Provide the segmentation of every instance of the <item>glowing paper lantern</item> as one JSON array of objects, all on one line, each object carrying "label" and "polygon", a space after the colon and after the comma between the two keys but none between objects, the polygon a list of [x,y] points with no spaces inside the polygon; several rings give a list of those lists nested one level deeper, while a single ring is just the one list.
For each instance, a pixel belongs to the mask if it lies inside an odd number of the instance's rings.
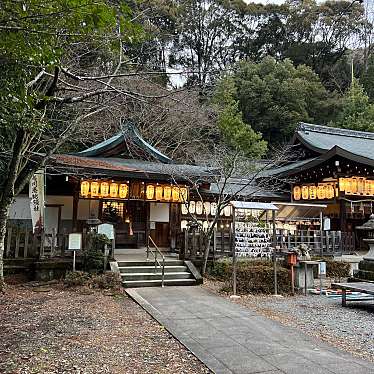
[{"label": "glowing paper lantern", "polygon": [[118,184],[116,183],[111,183],[110,186],[110,197],[115,198],[117,197],[118,193]]},{"label": "glowing paper lantern", "polygon": [[105,197],[109,195],[109,183],[105,182],[102,182],[100,185],[100,195],[103,197]]},{"label": "glowing paper lantern", "polygon": [[309,187],[307,186],[302,186],[302,197],[305,201],[306,200],[309,198]]},{"label": "glowing paper lantern", "polygon": [[309,199],[316,199],[317,195],[317,190],[316,186],[309,186]]},{"label": "glowing paper lantern", "polygon": [[326,198],[329,199],[333,199],[335,196],[335,189],[333,185],[331,184],[327,184],[326,187]]},{"label": "glowing paper lantern", "polygon": [[164,200],[170,201],[171,199],[172,190],[170,186],[164,186],[163,190],[164,196]]},{"label": "glowing paper lantern", "polygon": [[351,179],[351,193],[353,194],[357,194],[358,190],[358,179],[354,177],[352,178]]},{"label": "glowing paper lantern", "polygon": [[172,200],[175,201],[179,201],[180,195],[180,191],[179,187],[175,186],[172,189]]},{"label": "glowing paper lantern", "polygon": [[301,190],[300,186],[294,186],[293,191],[293,196],[294,200],[300,200],[301,198]]},{"label": "glowing paper lantern", "polygon": [[211,202],[211,215],[214,216],[216,215],[217,209],[217,204],[213,202],[212,204]]},{"label": "glowing paper lantern", "polygon": [[197,215],[201,215],[203,212],[203,203],[201,201],[197,201],[196,204],[196,213]]},{"label": "glowing paper lantern", "polygon": [[347,183],[346,178],[339,178],[339,191],[344,192],[345,192],[347,187]]},{"label": "glowing paper lantern", "polygon": [[99,183],[97,182],[91,182],[91,197],[94,197],[99,195]]},{"label": "glowing paper lantern", "polygon": [[231,215],[231,206],[226,206],[224,209],[224,214],[227,218],[228,217]]},{"label": "glowing paper lantern", "polygon": [[190,214],[194,214],[195,212],[196,205],[195,201],[190,201],[189,208],[189,212]]},{"label": "glowing paper lantern", "polygon": [[183,215],[187,215],[188,213],[188,208],[184,202],[181,206],[181,212]]},{"label": "glowing paper lantern", "polygon": [[87,197],[89,193],[89,191],[90,185],[88,181],[84,181],[82,182],[81,183],[81,195],[85,197]]},{"label": "glowing paper lantern", "polygon": [[155,189],[154,185],[147,185],[146,190],[146,197],[149,201],[150,200],[154,199]]},{"label": "glowing paper lantern", "polygon": [[181,202],[185,202],[188,201],[188,189],[186,187],[182,187],[181,189],[180,187],[180,200]]},{"label": "glowing paper lantern", "polygon": [[364,185],[364,194],[366,195],[370,195],[371,193],[371,181],[369,180],[365,180]]},{"label": "glowing paper lantern", "polygon": [[210,202],[204,202],[204,214],[208,214],[209,216],[210,212],[210,207],[211,209],[210,204]]},{"label": "glowing paper lantern", "polygon": [[357,190],[358,194],[362,195],[363,193],[364,195],[365,185],[365,178],[360,177],[360,178],[357,179]]},{"label": "glowing paper lantern", "polygon": [[127,198],[128,193],[129,189],[128,185],[126,184],[120,184],[119,189],[119,197],[122,198]]},{"label": "glowing paper lantern", "polygon": [[155,196],[156,200],[162,200],[163,194],[163,187],[158,185],[155,190],[156,191]]},{"label": "glowing paper lantern", "polygon": [[188,221],[186,220],[182,220],[181,223],[181,230],[186,229],[187,229],[187,227]]},{"label": "glowing paper lantern", "polygon": [[317,198],[321,200],[325,199],[326,197],[325,186],[323,185],[318,185],[317,188]]}]

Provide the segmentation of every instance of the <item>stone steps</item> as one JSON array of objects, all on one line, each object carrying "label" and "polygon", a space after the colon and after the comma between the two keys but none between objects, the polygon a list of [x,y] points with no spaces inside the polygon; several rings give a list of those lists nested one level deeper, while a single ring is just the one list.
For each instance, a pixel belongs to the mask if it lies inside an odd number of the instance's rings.
[{"label": "stone steps", "polygon": [[[122,260],[117,262],[117,267],[121,277],[123,286],[128,288],[143,287],[160,287],[162,284],[162,267],[157,263],[156,269],[154,261],[131,260],[127,261]],[[171,259],[166,259],[165,263],[164,286],[172,286],[181,285],[186,286],[198,284],[202,282],[200,275],[191,262]]]}]

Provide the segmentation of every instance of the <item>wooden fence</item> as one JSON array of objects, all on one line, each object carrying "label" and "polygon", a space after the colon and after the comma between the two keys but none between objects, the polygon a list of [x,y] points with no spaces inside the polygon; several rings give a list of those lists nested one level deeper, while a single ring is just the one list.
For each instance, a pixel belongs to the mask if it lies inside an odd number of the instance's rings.
[{"label": "wooden fence", "polygon": [[[66,230],[61,233],[56,233],[53,229],[51,233],[42,232],[34,234],[29,228],[8,227],[5,242],[5,258],[40,258],[61,257],[65,257],[65,252],[68,246],[68,234]],[[83,246],[85,242],[86,230],[84,230],[82,240]]]},{"label": "wooden fence", "polygon": [[[287,251],[300,245],[305,244],[310,248],[313,255],[325,255],[329,256],[346,254],[355,252],[355,233],[336,231],[304,230],[298,230],[290,233],[284,230],[276,230],[276,244],[279,249],[283,251]],[[189,231],[185,229],[177,236],[177,246],[181,258],[195,260],[203,257],[206,246],[206,238],[204,234],[197,230]],[[210,251],[209,258],[227,257],[232,255],[232,249],[233,239],[231,231],[220,231],[216,230],[210,244]],[[269,230],[270,238],[274,234]]]}]

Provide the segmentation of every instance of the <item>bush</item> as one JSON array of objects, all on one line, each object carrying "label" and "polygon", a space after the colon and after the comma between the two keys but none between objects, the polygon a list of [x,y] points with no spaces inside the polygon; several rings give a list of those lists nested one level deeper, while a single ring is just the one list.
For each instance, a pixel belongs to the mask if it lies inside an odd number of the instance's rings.
[{"label": "bush", "polygon": [[67,272],[67,273],[64,280],[65,285],[69,287],[83,286],[88,284],[90,279],[90,275],[88,273],[80,271],[75,271],[77,272]]},{"label": "bush", "polygon": [[[240,294],[246,294],[250,293],[255,294],[272,294],[274,291],[274,270],[273,263],[269,260],[259,260],[240,260],[237,264],[237,292]],[[217,279],[225,282],[224,291],[232,291],[232,265],[231,261],[226,260],[224,261],[219,261],[209,268],[209,274]],[[278,264],[277,268],[278,286],[278,293],[288,294],[291,290],[291,284],[288,269]]]},{"label": "bush", "polygon": [[119,274],[118,273],[110,272],[105,272],[105,273],[97,275],[93,275],[91,278],[90,284],[92,288],[109,289],[119,289],[122,285],[121,278]]},{"label": "bush", "polygon": [[[326,277],[331,278],[346,278],[350,276],[350,264],[346,262],[336,261],[330,258],[322,257],[318,257],[316,258],[312,258],[316,260],[321,260],[326,262]],[[318,270],[315,266],[314,273],[315,278],[319,277],[318,276]]]},{"label": "bush", "polygon": [[89,233],[87,239],[87,248],[83,254],[83,269],[88,272],[93,273],[103,272],[104,268],[104,253],[105,245],[110,245],[110,242],[105,235],[101,234],[93,233]]}]

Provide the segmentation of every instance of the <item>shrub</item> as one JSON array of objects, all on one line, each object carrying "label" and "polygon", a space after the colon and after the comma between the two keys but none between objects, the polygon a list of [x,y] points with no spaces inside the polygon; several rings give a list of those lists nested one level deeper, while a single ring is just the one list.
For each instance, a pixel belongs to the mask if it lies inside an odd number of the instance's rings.
[{"label": "shrub", "polygon": [[90,276],[88,273],[80,271],[75,271],[77,272],[67,272],[67,273],[64,280],[65,285],[69,287],[82,286],[89,284]]},{"label": "shrub", "polygon": [[91,276],[91,280],[90,283],[91,287],[95,288],[106,289],[118,289],[120,288],[122,284],[120,275],[116,273],[112,272],[105,272],[105,273]]},{"label": "shrub", "polygon": [[[246,294],[250,293],[257,294],[272,294],[274,291],[274,270],[273,263],[269,260],[240,260],[237,264],[237,292],[240,294]],[[223,290],[228,291],[232,290],[232,262],[227,260],[225,261],[217,261],[209,270],[209,275],[225,282]],[[279,293],[288,294],[291,290],[291,286],[288,269],[278,264],[277,268],[278,290]]]},{"label": "shrub", "polygon": [[[317,257],[316,260],[322,260],[326,262],[326,277],[331,278],[345,278],[350,276],[350,264],[346,262],[336,261],[331,258],[321,257]],[[314,275],[317,279],[318,275],[318,271],[317,267],[315,267],[314,271]]]},{"label": "shrub", "polygon": [[87,238],[87,248],[83,254],[83,269],[88,272],[92,273],[96,273],[104,271],[104,253],[105,245],[110,245],[110,240],[108,240],[106,236],[102,234],[90,233]]}]

